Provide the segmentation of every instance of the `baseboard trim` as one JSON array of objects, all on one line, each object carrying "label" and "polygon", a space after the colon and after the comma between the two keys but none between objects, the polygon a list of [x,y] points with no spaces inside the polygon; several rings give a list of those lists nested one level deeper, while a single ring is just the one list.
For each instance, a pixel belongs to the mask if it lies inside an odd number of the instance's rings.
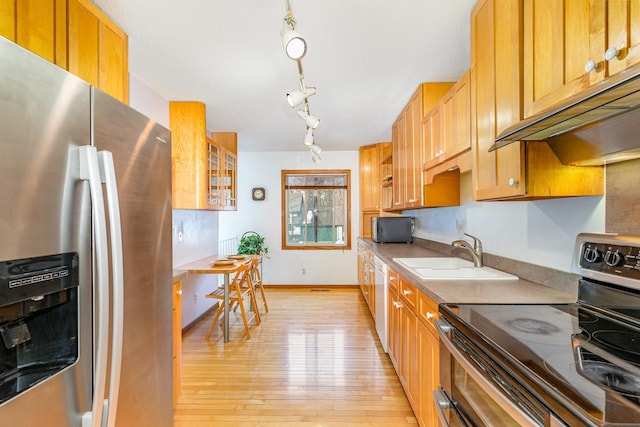
[{"label": "baseboard trim", "polygon": [[195,324],[202,320],[206,317],[210,317],[212,318],[214,316],[215,312],[218,308],[219,303],[215,302],[213,306],[208,309],[201,314],[192,321],[186,325],[182,328],[182,334],[184,334],[189,331],[189,330],[195,326]]},{"label": "baseboard trim", "polygon": [[303,289],[357,289],[360,287],[356,284],[264,284],[264,287],[274,289],[281,288],[292,289],[290,288]]}]

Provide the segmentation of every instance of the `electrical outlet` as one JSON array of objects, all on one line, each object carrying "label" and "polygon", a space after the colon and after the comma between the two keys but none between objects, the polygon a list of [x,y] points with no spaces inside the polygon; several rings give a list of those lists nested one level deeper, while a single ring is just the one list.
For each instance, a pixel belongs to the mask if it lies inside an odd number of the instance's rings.
[{"label": "electrical outlet", "polygon": [[305,275],[306,273],[306,268],[302,268],[302,275]]},{"label": "electrical outlet", "polygon": [[197,293],[193,295],[194,300],[194,304],[196,304],[198,299],[198,297]]},{"label": "electrical outlet", "polygon": [[177,238],[178,242],[182,242],[183,240],[183,224],[182,221],[178,227],[177,232]]},{"label": "electrical outlet", "polygon": [[461,236],[463,235],[465,231],[465,227],[464,220],[456,220],[456,231],[460,237]]}]

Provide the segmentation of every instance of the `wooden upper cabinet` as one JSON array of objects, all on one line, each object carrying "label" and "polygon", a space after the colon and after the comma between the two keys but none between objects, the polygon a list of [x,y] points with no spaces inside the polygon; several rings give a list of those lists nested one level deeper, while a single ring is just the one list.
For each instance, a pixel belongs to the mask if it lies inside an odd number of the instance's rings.
[{"label": "wooden upper cabinet", "polygon": [[101,12],[94,4],[87,0],[68,0],[68,70],[114,97],[126,103],[128,102],[128,36]]},{"label": "wooden upper cabinet", "polygon": [[520,63],[513,58],[521,58],[520,49],[521,1],[497,0],[480,0],[473,9],[471,16],[471,60],[472,112],[473,176],[474,198],[480,200],[502,197],[524,196],[525,192],[522,143],[514,143],[493,152],[488,151],[500,130],[520,119]]},{"label": "wooden upper cabinet", "polygon": [[378,144],[371,145],[360,147],[359,152],[360,157],[359,162],[360,196],[360,209],[363,211],[378,211],[380,208],[380,198],[381,176],[380,178],[381,149]]},{"label": "wooden upper cabinet", "polygon": [[172,134],[172,204],[174,209],[207,209],[207,188],[209,164],[212,155],[208,150],[212,142],[206,135],[206,109],[204,104],[199,102],[170,102],[170,126]]},{"label": "wooden upper cabinet", "polygon": [[212,178],[207,181],[209,199],[208,203],[210,209],[221,210],[237,210],[237,133],[233,132],[213,132],[207,142],[209,147],[210,152],[216,152],[219,157],[214,167],[210,158],[208,174]]},{"label": "wooden upper cabinet", "polygon": [[182,102],[170,102],[170,126],[172,134],[172,204],[174,209],[229,210],[237,210],[237,134],[230,132],[212,133],[210,137],[206,134],[206,108],[204,103],[192,101]]},{"label": "wooden upper cabinet", "polygon": [[473,180],[474,199],[481,200],[518,198],[524,200],[559,197],[602,195],[604,190],[603,167],[579,167],[562,165],[544,141],[513,143],[492,152],[488,151],[498,134],[509,126],[522,119],[522,105],[521,90],[522,74],[520,64],[515,58],[522,58],[522,41],[523,1],[499,0],[480,0],[473,9],[471,16],[471,85]]},{"label": "wooden upper cabinet", "polygon": [[393,192],[392,209],[401,209],[405,206],[406,200],[406,183],[407,177],[405,135],[405,114],[403,112],[392,126],[392,133],[393,171],[392,194]]},{"label": "wooden upper cabinet", "polygon": [[640,0],[524,0],[524,116],[529,117],[542,111],[606,78],[640,62]]},{"label": "wooden upper cabinet", "polygon": [[360,193],[360,237],[371,238],[372,226],[371,221],[372,217],[380,216],[384,208],[391,206],[383,206],[383,194],[386,204],[390,205],[392,197],[390,193],[391,189],[391,183],[388,178],[392,176],[391,163],[391,148],[392,144],[388,142],[359,147],[359,171]]},{"label": "wooden upper cabinet", "polygon": [[76,75],[98,88],[126,103],[129,96],[128,73],[128,36],[89,0],[0,0],[0,34],[7,38]]},{"label": "wooden upper cabinet", "polygon": [[469,80],[470,73],[466,72],[462,77],[452,88],[448,93],[447,97],[443,101],[443,105],[445,113],[443,116],[443,127],[445,160],[455,156],[466,150],[470,149],[471,145],[470,85]]},{"label": "wooden upper cabinet", "polygon": [[393,159],[393,210],[421,208],[425,206],[423,173],[422,173],[424,158],[423,120],[425,111],[430,111],[454,83],[423,83],[417,88],[404,109],[392,127]]},{"label": "wooden upper cabinet", "polygon": [[49,61],[66,69],[66,45],[67,39],[66,32],[67,28],[66,21],[66,0],[0,0],[0,35],[18,44]]},{"label": "wooden upper cabinet", "polygon": [[461,79],[452,86],[435,107],[425,113],[423,120],[423,139],[424,161],[423,169],[427,170],[458,155],[471,147],[470,112],[470,98],[469,71],[463,75]]}]

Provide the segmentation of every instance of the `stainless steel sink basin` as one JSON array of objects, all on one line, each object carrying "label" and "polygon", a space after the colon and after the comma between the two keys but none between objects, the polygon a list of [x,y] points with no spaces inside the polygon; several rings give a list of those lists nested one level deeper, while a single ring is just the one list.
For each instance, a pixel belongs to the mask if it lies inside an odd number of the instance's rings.
[{"label": "stainless steel sink basin", "polygon": [[394,258],[395,261],[409,269],[423,279],[428,280],[517,280],[517,276],[498,270],[488,267],[484,267],[478,268],[474,267],[472,262],[454,257],[432,257],[430,258]]}]

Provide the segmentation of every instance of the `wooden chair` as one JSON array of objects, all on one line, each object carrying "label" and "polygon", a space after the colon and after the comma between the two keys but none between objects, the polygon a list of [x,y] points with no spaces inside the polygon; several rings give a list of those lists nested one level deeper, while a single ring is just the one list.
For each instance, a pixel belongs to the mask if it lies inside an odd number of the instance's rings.
[{"label": "wooden chair", "polygon": [[265,309],[265,314],[269,311],[267,302],[261,277],[260,268],[260,262],[261,258],[257,256],[251,260],[251,265],[250,272],[249,272],[254,289],[259,289],[262,298],[262,302],[261,306],[255,305],[255,309],[257,312],[262,305]]},{"label": "wooden chair", "polygon": [[[255,319],[256,324],[260,325],[260,317],[258,312],[254,311],[250,319],[247,315],[244,302],[247,296],[252,305],[255,307],[257,303],[254,290],[251,281],[250,269],[252,263],[248,262],[241,265],[229,285],[229,306],[231,312],[231,308],[236,302],[240,309],[244,324],[246,336],[250,340],[249,322]],[[219,287],[212,292],[206,295],[207,298],[219,299],[219,306],[206,336],[208,340],[220,316],[224,311],[224,287]]]}]

